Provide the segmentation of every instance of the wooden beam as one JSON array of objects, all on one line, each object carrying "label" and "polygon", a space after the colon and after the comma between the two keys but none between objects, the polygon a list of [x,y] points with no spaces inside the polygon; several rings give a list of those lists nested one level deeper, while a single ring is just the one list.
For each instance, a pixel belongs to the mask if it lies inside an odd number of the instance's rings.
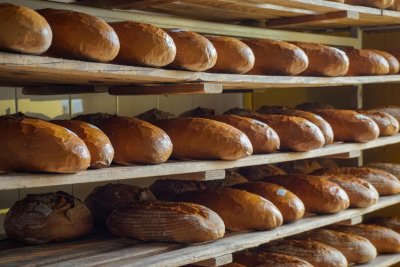
[{"label": "wooden beam", "polygon": [[221,84],[202,83],[192,84],[173,84],[151,85],[138,85],[123,87],[109,87],[108,92],[112,95],[177,95],[200,94],[218,94],[222,93],[223,88]]},{"label": "wooden beam", "polygon": [[145,9],[154,6],[169,3],[176,2],[176,0],[105,0],[106,5],[110,8],[123,9]]},{"label": "wooden beam", "polygon": [[179,174],[161,176],[153,177],[158,179],[159,180],[164,179],[162,180],[169,179],[183,180],[202,181],[206,181],[224,179],[225,177],[225,170],[208,170],[210,171],[196,172],[195,173]]},{"label": "wooden beam", "polygon": [[324,157],[324,158],[341,159],[348,159],[357,158],[361,156],[361,151],[352,151],[348,152],[332,155]]},{"label": "wooden beam", "polygon": [[61,85],[57,86],[42,86],[24,87],[22,91],[23,95],[56,95],[75,94],[98,93],[103,93],[107,92],[107,87],[101,86],[92,86],[84,85],[80,86],[74,85]]},{"label": "wooden beam", "polygon": [[226,255],[221,256],[213,258],[212,258],[199,262],[195,263],[196,267],[197,266],[214,267],[223,266],[223,265],[231,263],[233,259],[232,254],[228,254]]},{"label": "wooden beam", "polygon": [[346,220],[340,222],[337,224],[353,225],[359,224],[363,222],[363,215],[359,215],[361,216],[356,216]]}]

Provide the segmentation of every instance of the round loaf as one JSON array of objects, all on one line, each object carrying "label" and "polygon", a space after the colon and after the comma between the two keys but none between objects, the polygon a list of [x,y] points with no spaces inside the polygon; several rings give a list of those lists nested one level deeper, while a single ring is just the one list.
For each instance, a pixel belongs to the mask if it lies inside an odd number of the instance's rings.
[{"label": "round loaf", "polygon": [[132,203],[136,203],[141,201],[150,200],[155,200],[154,196],[149,190],[140,188],[135,186],[124,184],[110,184],[105,185],[96,187],[85,199],[85,203],[91,212],[94,218],[95,223],[97,226],[104,227],[106,223],[107,218],[115,208],[125,208],[129,207]]},{"label": "round loaf", "polygon": [[392,6],[394,2],[394,0],[345,0],[345,4],[358,5],[372,7],[383,9],[384,9],[388,8]]},{"label": "round loaf", "polygon": [[254,181],[259,180],[265,177],[270,176],[281,175],[285,175],[286,173],[285,171],[280,168],[273,165],[261,165],[257,166],[250,166],[241,168],[237,171],[241,174],[248,179]]},{"label": "round loaf", "polygon": [[306,70],[309,64],[308,58],[304,51],[295,45],[280,41],[261,39],[256,39],[250,40],[243,40],[252,50],[255,56],[255,63],[253,69],[247,73],[249,74],[264,75],[296,75],[301,73]]},{"label": "round loaf", "polygon": [[117,34],[120,42],[120,49],[118,54],[114,61],[120,64],[154,67],[162,67],[168,65],[174,60],[176,53],[176,47],[171,37],[163,30],[149,24],[141,23],[130,21],[124,21],[120,22],[109,23]]},{"label": "round loaf", "polygon": [[30,54],[42,54],[50,47],[52,40],[52,31],[47,21],[39,14],[35,11],[26,7],[2,3],[0,6],[0,50],[11,51]]},{"label": "round loaf", "polygon": [[217,213],[221,217],[225,224],[226,228],[232,231],[255,230],[267,230],[282,226],[283,219],[281,214],[277,208],[269,201],[257,195],[241,190],[224,187],[212,190],[207,190],[187,191],[180,194],[174,199],[178,201],[190,202],[206,206]]},{"label": "round loaf", "polygon": [[93,224],[93,220],[90,212],[84,204],[78,199],[64,192],[59,191],[55,193],[35,194],[29,194],[22,200],[16,202],[7,213],[4,220],[4,229],[9,238],[21,241],[25,243],[34,244],[39,244],[54,241],[64,241],[80,237],[86,235],[91,231]]},{"label": "round loaf", "polygon": [[379,169],[389,173],[395,176],[399,179],[400,179],[400,164],[394,163],[370,163],[365,166],[374,169]]},{"label": "round loaf", "polygon": [[310,263],[297,257],[282,254],[278,253],[260,252],[251,252],[247,251],[245,252],[241,252],[233,254],[233,260],[247,266],[264,267],[314,267]]},{"label": "round loaf", "polygon": [[344,49],[350,61],[350,66],[346,76],[360,76],[381,75],[385,75],[389,73],[390,67],[388,61],[382,56],[370,50],[364,49],[358,49],[348,48]]},{"label": "round loaf", "polygon": [[121,164],[131,164],[135,163],[154,164],[164,163],[172,153],[172,144],[171,140],[165,132],[159,128],[147,122],[134,118],[103,114],[88,114],[75,117],[74,119],[88,122],[100,128],[110,139],[115,151],[114,162]]},{"label": "round loaf", "polygon": [[216,64],[217,60],[217,52],[215,48],[211,42],[206,38],[194,32],[181,30],[182,29],[172,29],[167,32],[172,38],[176,46],[176,56],[174,61],[167,66],[174,69],[178,69],[194,71],[204,71],[211,68]]},{"label": "round loaf", "polygon": [[367,223],[369,224],[373,224],[382,226],[393,230],[397,232],[398,233],[400,233],[400,217],[374,217],[369,219],[368,219]]},{"label": "round loaf", "polygon": [[114,30],[103,20],[87,14],[79,12],[66,10],[48,9],[37,10],[49,23],[53,32],[53,40],[49,51],[50,55],[59,57],[100,62],[108,62],[112,60],[117,56],[120,46],[118,37]]},{"label": "round loaf", "polygon": [[361,114],[365,115],[373,120],[377,124],[379,128],[380,136],[391,136],[397,134],[399,131],[400,126],[398,121],[391,115],[387,113],[383,112],[375,111],[358,111],[360,110],[356,111]]},{"label": "round loaf", "polygon": [[278,185],[264,182],[250,182],[248,183],[241,183],[233,186],[234,188],[247,191],[258,195],[270,201],[278,208],[281,213],[283,217],[284,222],[290,222],[295,221],[300,219],[304,216],[305,208],[303,202],[294,194],[283,187]]},{"label": "round loaf", "polygon": [[113,211],[108,218],[107,223],[107,227],[114,235],[138,239],[144,241],[165,241],[170,242],[193,243],[205,242],[215,240],[223,237],[225,230],[224,224],[220,217],[213,211],[205,207],[199,205],[187,203],[163,202],[152,201],[133,204],[126,208],[118,208]]},{"label": "round loaf", "polygon": [[389,65],[389,73],[387,74],[395,74],[399,73],[400,68],[400,64],[397,58],[389,53],[381,50],[373,49],[368,49],[375,53],[385,58],[387,61]]},{"label": "round loaf", "polygon": [[301,75],[316,76],[330,76],[328,77],[342,76],[346,75],[348,71],[350,63],[348,58],[346,54],[342,51],[336,48],[320,44],[314,43],[294,42],[294,44],[303,50],[306,54],[309,60],[309,64],[307,68]]},{"label": "round loaf", "polygon": [[110,165],[113,159],[114,155],[114,149],[112,146],[111,142],[104,132],[95,126],[85,122],[74,120],[53,120],[52,123],[62,126],[70,130],[76,134],[84,141],[90,153],[91,159],[90,167],[95,168],[101,168],[106,167]]},{"label": "round loaf", "polygon": [[206,35],[205,37],[213,44],[216,50],[218,55],[216,63],[208,72],[225,73],[240,74],[245,73],[251,70],[254,66],[255,58],[253,51],[244,43],[238,39],[230,37],[224,36],[212,36]]},{"label": "round loaf", "polygon": [[7,116],[0,116],[0,145],[2,149],[0,151],[0,171],[7,172],[19,171],[40,172],[74,173],[85,170],[89,167],[91,158],[89,151],[83,140],[78,137],[77,135],[65,128],[42,120],[26,117],[21,114]]}]

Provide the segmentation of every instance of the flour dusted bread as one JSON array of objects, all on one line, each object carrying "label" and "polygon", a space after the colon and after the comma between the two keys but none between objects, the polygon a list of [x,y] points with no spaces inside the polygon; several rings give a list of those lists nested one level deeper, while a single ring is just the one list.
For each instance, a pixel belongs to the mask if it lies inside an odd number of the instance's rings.
[{"label": "flour dusted bread", "polygon": [[400,122],[400,107],[398,106],[389,106],[387,107],[381,107],[372,109],[369,111],[375,111],[387,113],[393,116],[396,120]]},{"label": "flour dusted bread", "polygon": [[379,225],[393,230],[398,233],[400,233],[400,217],[385,217],[381,216],[379,217],[375,217],[368,219],[366,223],[371,224]]},{"label": "flour dusted bread", "polygon": [[117,63],[131,65],[154,67],[162,67],[168,65],[174,60],[176,53],[176,47],[174,42],[170,36],[163,30],[150,24],[140,23],[132,21],[124,21],[120,22],[114,22],[109,24],[117,34],[120,42],[120,49],[115,61]]},{"label": "flour dusted bread", "polygon": [[282,175],[286,174],[286,172],[280,168],[273,165],[261,165],[257,166],[251,166],[240,168],[238,171],[239,173],[248,179],[252,181],[256,181],[268,176]]},{"label": "flour dusted bread", "polygon": [[97,113],[77,116],[74,119],[88,122],[100,128],[110,139],[115,151],[114,162],[121,164],[131,164],[135,163],[156,164],[165,162],[168,159],[172,152],[172,144],[171,140],[165,132],[159,128],[147,122],[135,118],[104,114]]},{"label": "flour dusted bread", "polygon": [[0,116],[0,144],[2,148],[0,154],[0,172],[18,172],[16,171],[73,173],[82,171],[88,168],[91,160],[89,151],[83,140],[78,137],[77,135],[65,128],[42,120],[27,117],[22,114],[16,114],[12,115]]},{"label": "flour dusted bread", "polygon": [[257,252],[246,251],[242,252],[238,252],[233,255],[233,260],[247,266],[266,267],[314,267],[310,263],[297,257],[278,253],[262,252]]},{"label": "flour dusted bread", "polygon": [[399,179],[400,179],[400,164],[396,163],[369,163],[365,166],[374,169],[378,169],[389,173],[395,176]]},{"label": "flour dusted bread", "polygon": [[241,190],[224,187],[211,190],[205,190],[189,191],[182,193],[175,197],[176,201],[190,202],[206,206],[217,213],[223,220],[227,229],[234,231],[253,230],[266,230],[275,228],[281,225],[283,221],[282,215],[276,207],[269,201],[257,195]]},{"label": "flour dusted bread", "polygon": [[167,32],[172,38],[176,46],[176,55],[174,61],[167,66],[174,69],[178,69],[194,71],[204,71],[211,68],[216,64],[217,60],[217,52],[215,48],[211,42],[206,38],[194,32],[177,29],[172,29]]},{"label": "flour dusted bread", "polygon": [[144,241],[162,241],[188,243],[196,243],[210,241],[217,239],[222,238],[225,232],[224,224],[220,217],[213,211],[203,206],[189,203],[162,202],[158,201],[150,201],[133,204],[128,207],[114,209],[108,218],[107,223],[108,229],[115,235],[122,237],[127,237],[137,239]]},{"label": "flour dusted bread", "polygon": [[350,61],[350,66],[346,76],[361,76],[380,75],[384,75],[389,74],[390,68],[388,61],[382,56],[370,50],[366,49],[361,49],[347,48],[343,50],[345,51]]},{"label": "flour dusted bread", "polygon": [[398,133],[400,128],[399,123],[393,116],[385,112],[374,111],[370,111],[366,110],[368,111],[356,111],[361,114],[365,115],[370,118],[377,124],[379,128],[380,136],[390,136],[394,135]]},{"label": "flour dusted bread", "polygon": [[345,4],[358,5],[372,7],[383,9],[384,9],[388,8],[392,6],[394,2],[394,0],[345,0]]},{"label": "flour dusted bread", "polygon": [[5,3],[0,3],[0,50],[17,52],[31,54],[42,54],[50,47],[52,40],[52,31],[47,21],[39,14],[35,11],[29,8],[21,6]]},{"label": "flour dusted bread", "polygon": [[85,122],[74,120],[56,120],[50,122],[64,127],[70,130],[76,134],[84,141],[90,153],[91,159],[90,167],[95,168],[101,168],[106,167],[110,165],[113,159],[114,155],[114,149],[112,146],[111,142],[104,132],[95,126]]},{"label": "flour dusted bread", "polygon": [[375,53],[385,58],[387,61],[389,65],[389,73],[387,74],[396,74],[398,73],[400,68],[400,64],[397,58],[393,55],[385,51],[374,49],[368,49]]},{"label": "flour dusted bread", "polygon": [[53,39],[50,47],[49,54],[53,56],[67,58],[100,62],[108,62],[114,59],[117,55],[120,49],[120,45],[118,37],[114,30],[103,20],[99,18],[83,13],[74,11],[53,9],[48,8],[39,10],[39,14],[43,16],[48,22],[53,32]]},{"label": "flour dusted bread", "polygon": [[93,224],[93,220],[90,212],[80,200],[64,192],[59,191],[55,193],[35,194],[29,194],[23,199],[15,203],[6,214],[4,221],[4,228],[9,238],[31,244],[38,244],[56,241],[61,241],[68,240],[84,236],[91,231]]}]

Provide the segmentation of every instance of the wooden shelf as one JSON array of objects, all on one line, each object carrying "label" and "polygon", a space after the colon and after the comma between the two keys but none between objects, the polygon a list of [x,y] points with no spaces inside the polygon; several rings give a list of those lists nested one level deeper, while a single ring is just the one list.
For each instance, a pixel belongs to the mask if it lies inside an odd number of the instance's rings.
[{"label": "wooden shelf", "polygon": [[[74,184],[107,181],[112,181],[137,178],[156,177],[160,179],[172,178],[184,179],[201,180],[222,179],[223,175],[220,170],[248,166],[277,163],[310,158],[339,155],[343,158],[347,153],[348,157],[352,157],[359,151],[393,144],[400,143],[400,135],[388,137],[383,137],[367,143],[340,143],[331,145],[318,149],[307,152],[282,152],[260,155],[254,155],[235,161],[180,161],[168,162],[160,165],[130,166],[114,166],[107,168],[95,170],[89,170],[74,174],[48,174],[38,173],[4,174],[0,175],[0,190],[40,187],[48,186]],[[192,173],[198,173],[194,176]]]},{"label": "wooden shelf", "polygon": [[359,265],[355,265],[355,266],[362,267],[389,267],[394,265],[395,264],[400,262],[400,254],[390,254],[386,255],[381,255],[379,256],[374,260],[366,264]]},{"label": "wooden shelf", "polygon": [[[270,231],[262,231],[231,234],[220,240],[202,244],[186,246],[177,244],[157,243],[142,243],[129,239],[112,237],[104,233],[98,233],[82,240],[60,243],[35,246],[26,246],[8,240],[0,241],[0,265],[15,266],[28,265],[65,266],[95,266],[99,265],[108,266],[161,266],[165,267],[183,265],[220,257],[245,249],[257,246],[275,240],[356,217],[396,204],[400,202],[400,195],[381,197],[378,203],[370,207],[362,209],[349,209],[333,215],[322,215],[306,218]],[[378,258],[375,262],[391,262],[386,255]],[[365,265],[377,267],[389,265]]]}]

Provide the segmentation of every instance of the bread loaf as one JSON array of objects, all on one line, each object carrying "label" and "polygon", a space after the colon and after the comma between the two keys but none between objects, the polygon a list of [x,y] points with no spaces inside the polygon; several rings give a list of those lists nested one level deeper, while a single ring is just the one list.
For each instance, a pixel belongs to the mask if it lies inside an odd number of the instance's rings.
[{"label": "bread loaf", "polygon": [[255,56],[255,63],[253,68],[248,72],[249,74],[264,75],[296,75],[301,73],[306,70],[309,64],[309,61],[307,56],[302,49],[292,44],[281,41],[262,39],[249,39],[247,40],[243,40],[252,50]]},{"label": "bread loaf", "polygon": [[370,241],[364,237],[349,233],[344,233],[336,231],[325,229],[318,229],[301,235],[301,238],[305,238],[320,242],[327,245],[333,247],[341,252],[346,258],[349,264],[359,264],[368,262],[374,259],[377,255],[377,251]]},{"label": "bread loaf", "polygon": [[169,201],[173,199],[177,195],[183,192],[188,191],[193,191],[207,188],[206,184],[202,181],[181,180],[171,179],[156,180],[149,188],[151,192],[155,195],[158,200],[165,200]]},{"label": "bread loaf", "polygon": [[8,237],[25,243],[34,244],[38,244],[56,241],[61,241],[68,240],[84,236],[91,231],[93,224],[93,220],[90,212],[80,200],[64,192],[59,191],[55,193],[35,194],[29,194],[23,199],[15,203],[6,214],[4,221],[4,229]]},{"label": "bread loaf", "polygon": [[286,174],[286,172],[280,168],[277,167],[273,165],[261,165],[257,166],[250,166],[241,168],[237,171],[242,175],[250,180],[259,180],[265,177],[270,176],[278,175],[282,175]]},{"label": "bread loaf", "polygon": [[387,61],[389,65],[389,73],[387,74],[395,74],[399,73],[400,68],[400,64],[397,58],[393,55],[387,52],[381,50],[373,49],[368,49],[375,53],[385,58]]},{"label": "bread loaf", "polygon": [[334,135],[332,128],[328,122],[318,115],[314,114],[310,112],[282,107],[267,106],[263,106],[257,110],[257,113],[264,114],[272,114],[285,115],[299,117],[303,118],[316,125],[320,129],[324,136],[326,145],[333,143]]},{"label": "bread loaf", "polygon": [[225,178],[221,179],[206,181],[206,187],[210,189],[214,189],[220,187],[229,187],[237,184],[244,183],[248,182],[248,179],[237,172],[233,170],[226,170],[225,173]]},{"label": "bread loaf", "polygon": [[300,160],[287,162],[279,163],[278,166],[284,170],[287,174],[310,174],[317,170],[322,168],[321,164],[316,160],[314,159],[310,159],[312,160]]},{"label": "bread loaf", "polygon": [[50,122],[64,127],[70,130],[76,134],[84,141],[90,153],[91,159],[90,167],[95,168],[101,168],[106,167],[110,165],[113,159],[114,155],[114,149],[108,137],[98,128],[88,123],[80,121],[74,120],[56,120]]},{"label": "bread loaf", "polygon": [[396,232],[399,233],[400,233],[400,217],[374,217],[367,220],[368,225],[369,224],[373,224],[378,225],[391,229]]},{"label": "bread loaf", "polygon": [[378,253],[378,254],[387,253],[400,253],[400,234],[388,228],[376,225],[359,224],[357,225],[334,225],[329,227],[333,229],[342,232],[355,234],[363,237],[369,240],[375,247]]},{"label": "bread loaf", "polygon": [[131,164],[135,163],[154,164],[163,163],[168,159],[172,152],[172,142],[166,133],[159,128],[147,122],[134,118],[103,114],[88,114],[75,117],[74,119],[88,122],[100,128],[110,139],[115,151],[114,162],[121,164]]},{"label": "bread loaf", "polygon": [[349,60],[346,54],[342,51],[336,48],[328,46],[322,44],[314,43],[294,42],[293,44],[297,46],[303,50],[306,54],[309,60],[309,64],[307,68],[301,75],[316,76],[330,76],[328,77],[342,76],[346,75],[349,68]]},{"label": "bread loaf", "polygon": [[35,11],[26,7],[3,3],[0,6],[0,50],[17,52],[31,54],[42,54],[50,47],[52,39],[52,31],[47,21],[39,14]]},{"label": "bread loaf", "polygon": [[394,163],[370,163],[365,166],[374,169],[379,169],[389,173],[395,176],[399,179],[400,179],[400,164]]},{"label": "bread loaf", "polygon": [[238,39],[230,37],[224,36],[214,36],[206,35],[205,37],[212,43],[216,50],[218,55],[216,63],[211,69],[209,69],[210,72],[225,73],[240,74],[245,73],[252,69],[255,61],[255,57],[253,51],[244,43]]},{"label": "bread loaf", "polygon": [[115,208],[108,218],[107,223],[107,227],[114,235],[138,239],[144,241],[160,241],[189,243],[196,243],[210,241],[222,238],[225,232],[224,224],[220,217],[213,211],[205,207],[199,205],[187,203],[161,202],[151,201],[149,202],[135,203],[126,208]]},{"label": "bread loaf", "polygon": [[315,267],[347,267],[348,265],[347,260],[341,252],[334,248],[316,241],[308,240],[286,240],[282,241],[274,242],[268,244],[260,250],[269,252],[280,253],[297,257],[306,261],[313,265]]},{"label": "bread loaf", "polygon": [[49,23],[53,33],[53,38],[49,52],[52,56],[82,60],[86,60],[100,62],[108,62],[114,59],[117,55],[120,49],[120,45],[118,37],[114,30],[103,20],[87,14],[79,12],[67,10],[48,9],[37,10]]},{"label": "bread loaf", "polygon": [[400,0],[394,0],[394,2],[392,6],[390,7],[388,8],[392,10],[400,11]]},{"label": "bread loaf", "polygon": [[233,254],[233,260],[247,266],[264,267],[314,267],[310,263],[297,257],[287,255],[278,253],[260,252],[259,253],[246,251],[245,252],[241,252]]},{"label": "bread loaf", "polygon": [[263,181],[273,183],[280,185],[291,191],[301,199],[305,206],[307,212],[312,213],[336,213],[349,207],[349,198],[344,190],[336,184],[326,179],[317,176],[301,175],[283,175],[281,176],[272,176],[261,179]]},{"label": "bread loaf", "polygon": [[173,29],[166,32],[172,37],[172,38],[176,46],[176,56],[173,62],[167,66],[171,67],[169,68],[196,71],[204,71],[211,68],[216,64],[217,60],[217,52],[214,46],[209,40],[202,36],[194,32],[181,30],[182,29]]},{"label": "bread loaf", "polygon": [[337,168],[320,170],[314,173],[316,174],[331,175],[338,175],[336,174],[353,176],[364,180],[371,184],[378,192],[380,196],[391,195],[395,194],[400,193],[400,182],[398,178],[384,171],[376,169],[361,167],[362,168],[350,167],[343,167],[341,168]]},{"label": "bread loaf", "polygon": [[384,112],[374,111],[356,111],[359,113],[365,115],[373,120],[377,124],[379,128],[380,136],[390,136],[394,135],[398,133],[400,128],[399,123],[393,116],[389,114]]},{"label": "bread loaf", "polygon": [[177,201],[190,202],[206,206],[217,213],[223,220],[227,229],[234,231],[253,230],[267,230],[275,228],[281,225],[283,221],[282,215],[276,207],[269,201],[257,195],[241,190],[223,187],[212,190],[207,190],[187,191],[178,195],[175,199]]},{"label": "bread loaf", "polygon": [[111,212],[116,208],[125,208],[129,207],[132,203],[136,203],[142,201],[151,200],[155,200],[154,196],[149,190],[126,184],[119,184],[121,183],[113,184],[109,183],[109,184],[102,186],[97,187],[86,197],[85,202],[86,206],[88,207],[92,214],[96,225],[101,227],[105,226],[106,221]]},{"label": "bread loaf", "polygon": [[176,47],[171,37],[163,30],[152,25],[130,21],[118,22],[110,23],[110,26],[114,29],[118,36],[120,43],[120,49],[115,61],[117,63],[131,65],[154,67],[162,67],[168,65],[174,60],[176,53]]},{"label": "bread loaf", "polygon": [[344,49],[350,61],[350,66],[346,76],[360,76],[381,75],[385,75],[389,73],[390,67],[388,61],[382,56],[370,50],[366,49],[358,49],[348,48]]},{"label": "bread loaf", "polygon": [[386,107],[376,108],[370,110],[370,111],[374,111],[383,112],[387,113],[393,116],[396,120],[400,122],[400,107],[396,106],[390,106]]},{"label": "bread loaf", "polygon": [[345,0],[345,4],[358,5],[372,7],[383,9],[389,8],[389,7],[393,5],[394,1],[395,0]]},{"label": "bread loaf", "polygon": [[283,222],[291,222],[300,219],[304,216],[305,208],[303,202],[294,194],[283,187],[275,184],[263,182],[251,182],[247,183],[241,183],[233,186],[234,188],[247,191],[258,195],[270,201],[278,208],[281,213],[283,217]]},{"label": "bread loaf", "polygon": [[77,135],[63,127],[44,121],[37,119],[26,117],[22,114],[14,114],[16,115],[0,116],[0,145],[2,149],[0,151],[0,172],[19,172],[17,171],[40,172],[74,173],[87,169],[90,164],[90,156],[89,151],[83,140],[78,137]]}]

